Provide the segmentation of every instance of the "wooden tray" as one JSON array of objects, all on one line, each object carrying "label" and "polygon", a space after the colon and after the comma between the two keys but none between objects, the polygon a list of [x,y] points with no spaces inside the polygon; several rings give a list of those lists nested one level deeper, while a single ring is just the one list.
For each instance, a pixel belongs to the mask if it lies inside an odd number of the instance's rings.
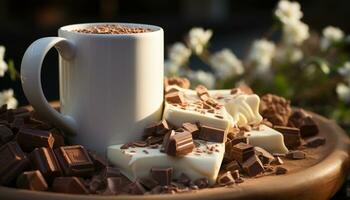
[{"label": "wooden tray", "polygon": [[9,200],[100,200],[104,199],[111,200],[158,200],[162,199],[173,200],[189,200],[198,199],[202,200],[213,199],[217,200],[222,199],[241,200],[252,199],[256,200],[260,199],[279,200],[322,200],[331,198],[341,186],[344,181],[349,170],[350,164],[349,154],[350,152],[350,142],[349,138],[343,130],[334,122],[316,114],[312,114],[320,126],[320,134],[327,138],[326,145],[310,151],[313,159],[306,163],[300,163],[300,166],[296,160],[295,165],[291,167],[286,175],[276,176],[266,176],[246,181],[244,183],[225,188],[214,188],[203,190],[197,192],[171,195],[166,194],[162,195],[149,195],[133,196],[129,195],[109,196],[85,195],[77,195],[61,194],[46,192],[38,192],[2,187],[0,187],[0,199]]}]

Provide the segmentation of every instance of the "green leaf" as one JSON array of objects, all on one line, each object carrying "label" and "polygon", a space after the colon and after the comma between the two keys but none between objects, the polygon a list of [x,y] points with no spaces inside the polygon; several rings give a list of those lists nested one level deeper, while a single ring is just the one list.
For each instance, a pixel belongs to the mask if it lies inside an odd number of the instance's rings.
[{"label": "green leaf", "polygon": [[8,72],[10,77],[12,81],[15,81],[20,78],[19,72],[16,69],[14,65],[14,61],[13,60],[9,60],[8,63]]}]

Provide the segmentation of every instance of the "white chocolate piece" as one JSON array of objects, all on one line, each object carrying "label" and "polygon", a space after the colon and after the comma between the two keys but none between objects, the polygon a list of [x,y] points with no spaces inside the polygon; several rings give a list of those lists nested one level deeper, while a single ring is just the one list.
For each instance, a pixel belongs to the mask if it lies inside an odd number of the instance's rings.
[{"label": "white chocolate piece", "polygon": [[[198,98],[196,91],[187,89],[180,88],[176,86],[169,86],[183,92],[186,103],[189,103],[188,107],[185,109],[176,106],[165,102],[165,105],[163,115],[163,119],[167,120],[171,124],[177,127],[181,127],[183,123],[188,122],[194,123],[199,122],[200,124],[222,129],[227,131],[233,124],[233,120],[231,116],[224,107],[215,110],[215,113],[206,112],[201,114],[201,109],[197,108],[195,103],[201,100]],[[222,118],[217,117],[216,115],[222,116]]]},{"label": "white chocolate piece", "polygon": [[263,119],[259,112],[260,99],[257,95],[253,94],[249,95],[243,94],[235,96],[232,100],[231,100],[225,104],[225,107],[228,113],[230,113],[233,118],[234,122],[239,126],[242,126],[248,124],[253,124],[260,123]]},{"label": "white chocolate piece", "polygon": [[245,133],[244,135],[247,137],[248,143],[254,146],[258,146],[270,152],[271,153],[287,153],[288,151],[287,147],[285,146],[284,141],[283,135],[279,132],[265,125],[260,125],[259,130],[253,130]]},{"label": "white chocolate piece", "polygon": [[[207,177],[211,185],[215,183],[222,162],[225,146],[223,143],[214,143],[196,140],[200,145],[194,149],[194,151],[182,157],[173,157],[161,152],[160,153],[160,148],[154,149],[143,147],[138,147],[126,149],[120,149],[121,145],[113,145],[108,147],[107,152],[108,161],[120,168],[122,173],[131,180],[142,177],[148,177],[152,167],[173,167],[174,170],[173,177],[178,179],[181,173],[186,173],[192,181],[200,178]],[[214,146],[217,151],[198,153],[195,152],[198,148],[205,152],[207,146]],[[149,152],[147,154],[143,151]]]}]

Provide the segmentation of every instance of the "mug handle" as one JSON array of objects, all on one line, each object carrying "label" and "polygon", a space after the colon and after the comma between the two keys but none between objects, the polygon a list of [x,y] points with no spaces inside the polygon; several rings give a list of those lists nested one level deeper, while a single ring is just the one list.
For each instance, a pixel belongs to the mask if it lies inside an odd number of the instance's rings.
[{"label": "mug handle", "polygon": [[38,114],[66,132],[73,134],[77,134],[77,128],[75,120],[71,117],[67,115],[64,115],[55,110],[48,102],[45,97],[43,93],[41,82],[41,73],[42,63],[47,52],[54,46],[64,60],[71,60],[75,55],[75,49],[73,44],[64,38],[58,37],[46,37],[37,40],[30,45],[26,51],[23,57],[21,65],[21,79],[22,85],[25,95],[30,103]]}]

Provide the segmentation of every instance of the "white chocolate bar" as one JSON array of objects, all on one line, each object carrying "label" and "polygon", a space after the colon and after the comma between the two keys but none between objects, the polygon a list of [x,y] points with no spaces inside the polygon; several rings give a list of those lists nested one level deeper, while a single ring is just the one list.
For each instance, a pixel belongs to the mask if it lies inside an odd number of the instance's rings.
[{"label": "white chocolate bar", "polygon": [[[174,170],[173,177],[178,179],[181,173],[186,173],[192,181],[200,178],[207,177],[211,185],[215,183],[222,161],[225,148],[223,143],[212,143],[199,140],[194,140],[200,144],[200,145],[193,150],[193,152],[181,157],[173,157],[161,152],[160,153],[160,148],[153,149],[146,147],[138,147],[126,149],[120,149],[121,145],[113,145],[108,147],[107,152],[107,156],[110,162],[120,168],[122,173],[131,180],[135,180],[136,178],[147,177],[150,175],[150,171],[152,167],[173,167]],[[217,150],[210,153],[205,152],[201,153],[195,153],[198,148],[204,151],[212,146]]]},{"label": "white chocolate bar", "polygon": [[260,125],[259,130],[254,130],[247,132],[245,132],[245,136],[247,137],[248,141],[248,143],[254,146],[258,146],[270,152],[271,153],[287,153],[288,151],[287,147],[285,146],[284,141],[283,135],[279,132],[265,125]]},{"label": "white chocolate bar", "polygon": [[[199,122],[200,124],[222,129],[227,131],[229,127],[233,125],[233,120],[231,116],[224,107],[219,109],[215,110],[215,113],[206,112],[204,113],[200,111],[204,109],[197,109],[196,102],[201,101],[197,95],[196,91],[187,89],[180,88],[176,86],[170,86],[176,89],[183,92],[186,103],[189,104],[186,109],[182,109],[181,107],[165,102],[165,105],[163,115],[163,119],[165,119],[171,124],[177,127],[181,127],[183,123],[188,122],[194,123]],[[217,117],[217,115],[222,116],[222,118]]]},{"label": "white chocolate bar", "polygon": [[[207,113],[209,112],[202,113],[197,111],[196,106],[191,104],[199,101],[196,91],[182,88],[175,86],[169,86],[183,92],[185,100],[191,105],[185,109],[181,108],[165,102],[165,106],[163,114],[163,119],[165,119],[170,123],[176,126],[181,126],[185,122],[200,122],[201,124],[223,129],[226,130],[231,126],[236,125],[241,126],[247,124],[252,124],[261,122],[262,117],[259,113],[259,108],[260,100],[259,96],[253,94],[249,95],[240,93],[232,95],[229,90],[210,90],[209,92],[210,96],[220,103],[223,107],[217,110],[217,113]],[[224,117],[221,119],[214,116],[218,114]]]}]

